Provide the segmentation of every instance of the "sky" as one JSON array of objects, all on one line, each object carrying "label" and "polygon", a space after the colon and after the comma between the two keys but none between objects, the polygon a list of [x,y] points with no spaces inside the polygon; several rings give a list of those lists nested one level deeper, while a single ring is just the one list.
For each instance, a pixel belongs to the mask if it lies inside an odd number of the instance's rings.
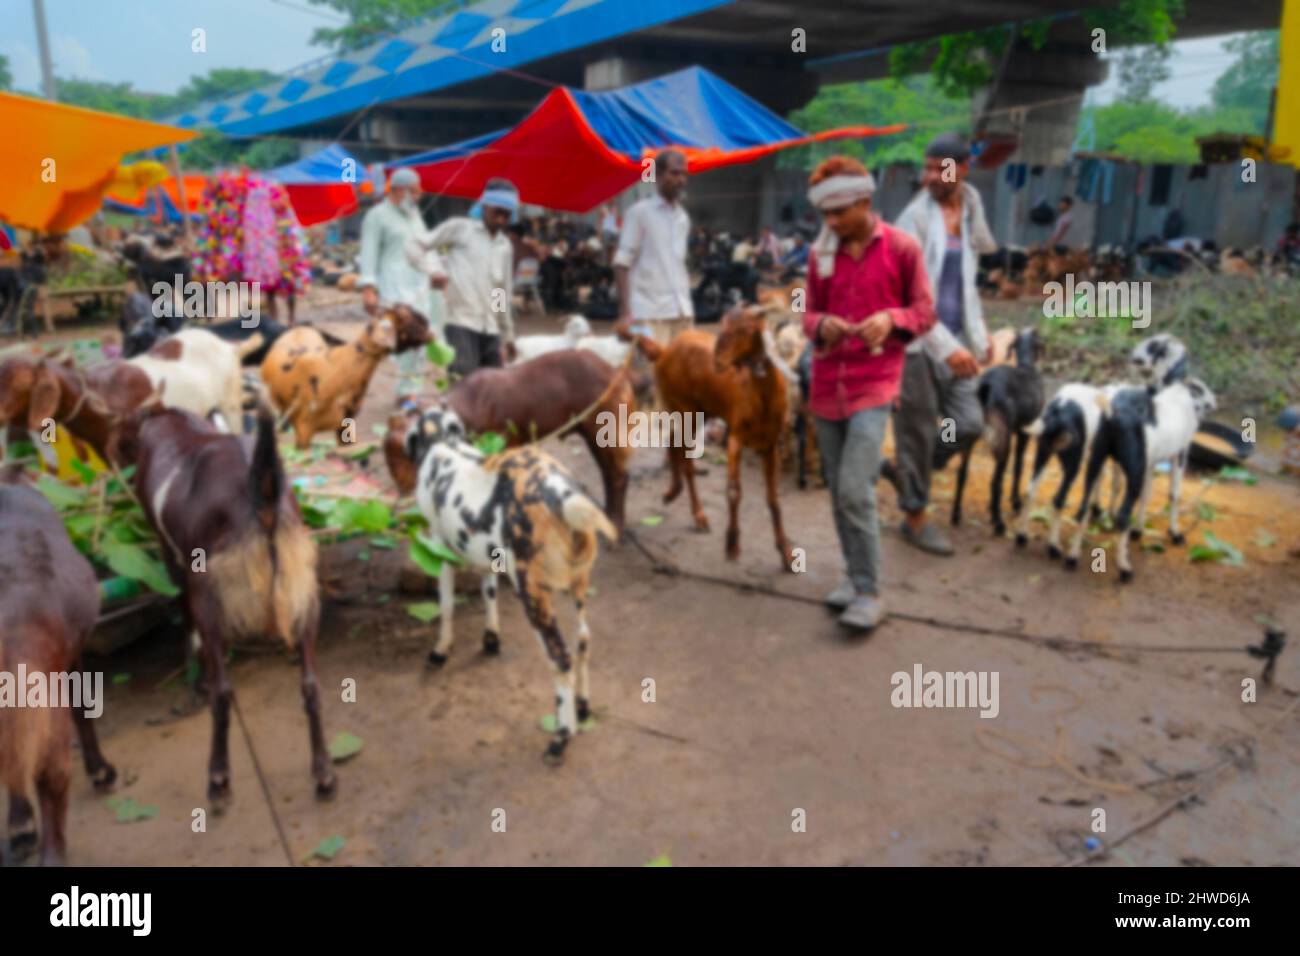
[{"label": "sky", "polygon": [[[219,67],[263,68],[279,73],[327,53],[325,48],[312,46],[308,40],[315,27],[342,24],[343,17],[330,9],[310,5],[306,0],[44,0],[56,76],[131,83],[138,92],[174,93],[192,76]],[[1214,81],[1233,57],[1222,50],[1223,37],[1175,42],[1171,80],[1156,89],[1158,98],[1180,108],[1207,104]],[[0,0],[0,55],[8,56],[16,90],[39,90],[40,74],[31,0]],[[1108,103],[1117,94],[1116,69],[1108,81],[1090,92],[1090,102]],[[198,27],[206,30],[206,53],[192,52],[192,31]]]}]

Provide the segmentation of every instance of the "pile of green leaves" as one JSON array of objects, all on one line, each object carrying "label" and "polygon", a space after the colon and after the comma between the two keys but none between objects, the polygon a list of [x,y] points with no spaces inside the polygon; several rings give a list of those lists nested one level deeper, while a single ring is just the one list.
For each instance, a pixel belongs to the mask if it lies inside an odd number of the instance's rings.
[{"label": "pile of green leaves", "polygon": [[172,582],[161,559],[161,545],[136,501],[122,483],[129,480],[134,468],[128,468],[120,476],[97,473],[82,463],[74,461],[72,466],[84,483],[80,485],[65,484],[48,475],[41,475],[35,482],[37,488],[58,512],[73,543],[101,573],[115,575],[135,581],[144,589],[167,596],[176,596],[180,592]]}]

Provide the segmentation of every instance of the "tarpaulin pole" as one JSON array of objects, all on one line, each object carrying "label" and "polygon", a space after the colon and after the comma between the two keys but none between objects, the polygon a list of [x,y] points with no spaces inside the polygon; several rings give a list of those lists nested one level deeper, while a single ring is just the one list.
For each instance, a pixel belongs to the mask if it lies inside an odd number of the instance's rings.
[{"label": "tarpaulin pole", "polygon": [[185,184],[180,165],[177,145],[171,144],[170,150],[173,172],[177,183],[186,252],[191,251],[190,236],[190,225]]}]

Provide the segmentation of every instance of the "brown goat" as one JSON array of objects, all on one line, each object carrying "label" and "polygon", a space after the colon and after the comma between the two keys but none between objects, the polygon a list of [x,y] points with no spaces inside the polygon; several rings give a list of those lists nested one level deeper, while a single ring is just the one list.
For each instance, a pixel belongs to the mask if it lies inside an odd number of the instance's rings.
[{"label": "brown goat", "polygon": [[[630,448],[599,443],[601,413],[611,413],[617,418],[620,404],[630,413],[636,406],[631,377],[625,368],[616,369],[590,351],[569,349],[547,353],[507,368],[481,368],[452,386],[442,398],[471,434],[493,431],[505,437],[509,446],[518,446],[551,433],[582,412],[587,413],[563,434],[580,433],[603,476],[605,512],[617,528],[623,528]],[[407,428],[405,417],[393,416],[384,445],[385,456],[396,486],[405,494],[415,488],[416,467],[409,459],[403,444]]]},{"label": "brown goat", "polygon": [[[637,342],[654,366],[656,385],[666,410],[684,415],[698,413],[727,421],[728,496],[729,520],[725,546],[727,558],[735,561],[740,555],[738,512],[741,496],[740,471],[742,449],[749,446],[762,456],[769,510],[772,518],[776,546],[786,570],[792,571],[793,556],[782,525],[778,488],[779,449],[788,407],[787,384],[766,351],[764,314],[760,308],[736,309],[724,316],[719,336],[693,329],[679,333],[666,348],[643,336]],[[668,447],[667,456],[671,471],[671,484],[663,499],[666,504],[680,495],[684,476],[697,529],[708,531],[708,520],[698,500],[693,463],[683,447]]]},{"label": "brown goat", "polygon": [[[80,671],[83,645],[95,627],[100,607],[98,584],[91,566],[71,543],[57,513],[39,492],[23,484],[19,467],[12,465],[0,469],[0,673],[12,675],[24,669],[29,676],[41,674],[52,687],[58,676]],[[0,705],[0,781],[10,796],[9,835],[15,854],[26,850],[34,839],[32,804],[38,798],[41,807],[40,850],[43,864],[63,863],[66,851],[65,825],[70,783],[70,731],[67,701],[46,700],[47,706],[20,707]],[[101,754],[93,722],[80,706],[71,710],[80,737],[85,767],[98,790],[111,786],[117,773]],[[29,688],[19,685],[17,692],[24,695]]]},{"label": "brown goat", "polygon": [[267,636],[301,648],[302,694],[309,726],[317,796],[331,796],[336,786],[322,726],[315,654],[319,614],[316,549],[285,476],[275,442],[275,422],[265,402],[258,406],[256,439],[250,461],[239,438],[214,431],[205,421],[185,412],[149,407],[135,414],[123,429],[122,453],[136,465],[135,492],[160,539],[170,576],[182,591],[182,606],[191,629],[197,632],[214,715],[207,795],[219,809],[231,793],[228,753],[229,713],[233,694],[226,668],[226,641],[239,636]]},{"label": "brown goat", "polygon": [[310,327],[293,327],[279,337],[269,351],[261,366],[262,377],[277,408],[288,417],[294,429],[297,448],[306,449],[317,432],[327,430],[336,432],[340,443],[346,442],[344,419],[356,419],[371,378],[380,361],[391,352],[422,345],[431,339],[427,324],[420,315],[407,307],[397,307],[370,321],[356,341],[330,347],[320,331]]},{"label": "brown goat", "polygon": [[32,435],[40,435],[47,420],[56,422],[75,438],[85,442],[105,461],[120,464],[117,451],[118,429],[122,421],[155,393],[147,374],[126,361],[110,361],[80,369],[70,360],[37,359],[18,357],[0,363],[0,428],[7,428],[10,423],[22,423]]}]

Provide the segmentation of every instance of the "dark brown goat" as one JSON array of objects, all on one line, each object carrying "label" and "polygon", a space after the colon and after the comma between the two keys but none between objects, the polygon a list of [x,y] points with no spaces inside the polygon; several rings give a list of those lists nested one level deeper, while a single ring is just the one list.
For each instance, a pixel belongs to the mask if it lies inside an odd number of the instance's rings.
[{"label": "dark brown goat", "polygon": [[[100,603],[98,586],[92,567],[70,542],[59,516],[39,492],[23,484],[19,467],[0,467],[0,673],[15,674],[24,668],[28,675],[42,674],[52,685],[56,676],[80,671],[83,646],[98,621]],[[43,864],[63,863],[66,851],[65,825],[70,783],[69,707],[64,706],[0,707],[0,783],[10,792],[9,834],[14,854],[22,854],[35,839],[32,800],[39,799],[41,809],[40,850]],[[82,707],[75,707],[71,718],[78,728],[85,767],[97,789],[108,789],[116,778],[116,770],[102,757],[93,723]]]},{"label": "dark brown goat", "polygon": [[336,785],[322,727],[315,647],[319,618],[317,551],[285,476],[276,445],[272,412],[259,402],[255,444],[250,462],[239,438],[219,432],[188,412],[150,407],[139,412],[123,427],[122,454],[136,465],[135,492],[159,537],[171,578],[182,590],[182,605],[189,625],[198,635],[213,714],[213,736],[210,756],[208,796],[219,809],[231,793],[227,737],[233,692],[226,668],[226,642],[237,636],[265,636],[301,647],[302,693],[307,712],[317,796],[331,796]]},{"label": "dark brown goat", "polygon": [[[632,449],[598,442],[601,413],[612,413],[617,420],[620,404],[628,415],[635,407],[632,379],[625,368],[615,368],[589,351],[569,349],[546,353],[531,360],[504,368],[482,368],[453,385],[442,398],[446,405],[457,414],[469,433],[498,432],[514,447],[551,433],[582,412],[587,413],[564,434],[576,432],[582,436],[603,476],[605,512],[617,528],[622,529],[628,480],[627,464]],[[415,487],[416,467],[409,461],[403,444],[406,432],[404,420],[394,415],[385,442],[385,456],[396,485],[404,493],[410,493]]]}]

